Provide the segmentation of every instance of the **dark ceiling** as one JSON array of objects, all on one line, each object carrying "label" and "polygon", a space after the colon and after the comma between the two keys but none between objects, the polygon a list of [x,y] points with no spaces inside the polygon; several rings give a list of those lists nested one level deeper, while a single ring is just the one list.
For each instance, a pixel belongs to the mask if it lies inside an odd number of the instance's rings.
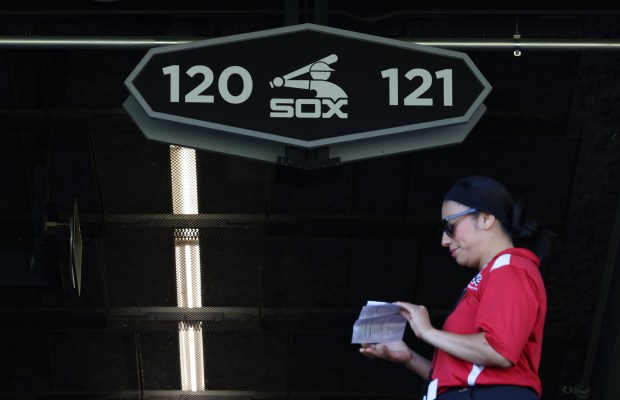
[{"label": "dark ceiling", "polygon": [[[82,1],[16,1],[0,9],[0,263],[3,270],[0,291],[0,398],[187,398],[192,393],[181,390],[178,331],[180,321],[202,321],[206,386],[200,397],[225,399],[372,398],[383,399],[416,398],[424,383],[399,365],[367,360],[350,342],[352,325],[366,300],[403,300],[427,305],[437,327],[473,272],[456,266],[440,244],[437,230],[442,194],[456,178],[471,174],[486,174],[504,181],[558,236],[552,256],[541,266],[550,298],[541,371],[544,400],[571,398],[619,398],[612,377],[620,372],[620,263],[617,257],[620,236],[620,12],[589,2],[589,9],[544,9],[533,3],[505,11],[479,1],[465,10],[457,2],[435,2],[423,7],[404,1]],[[147,140],[122,106],[129,93],[123,83],[152,45],[128,45],[134,39],[198,40],[280,27],[306,22],[396,39],[471,39],[463,48],[492,86],[483,117],[461,144],[380,157],[309,171],[206,151],[197,151],[199,215],[173,215],[169,145]],[[198,229],[201,250],[202,308],[177,308],[174,239],[179,228]],[[81,295],[58,277],[68,278],[68,227],[76,203],[83,244]],[[498,39],[510,44],[517,32],[522,37],[522,55],[514,56],[515,47],[480,48],[480,40]],[[49,260],[43,276],[28,261],[39,257]],[[411,345],[428,356],[432,350],[406,334]],[[549,43],[540,47],[527,47],[528,40]],[[570,42],[584,45],[561,49],[556,45]],[[53,38],[81,40],[77,43],[53,42]]]}]

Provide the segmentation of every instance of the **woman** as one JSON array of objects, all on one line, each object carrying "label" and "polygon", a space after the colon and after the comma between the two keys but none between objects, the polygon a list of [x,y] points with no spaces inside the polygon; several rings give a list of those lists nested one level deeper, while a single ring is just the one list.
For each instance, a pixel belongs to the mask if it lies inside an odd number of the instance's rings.
[{"label": "woman", "polygon": [[478,273],[468,285],[441,330],[433,328],[426,307],[399,301],[402,316],[407,319],[416,337],[436,348],[432,362],[413,351],[403,341],[380,344],[363,344],[359,352],[370,358],[379,358],[400,363],[430,381],[426,399],[484,399],[521,400],[538,399],[542,393],[538,370],[541,354],[543,330],[547,307],[545,289],[539,269],[540,261],[547,253],[552,235],[535,221],[528,219],[522,207],[514,202],[508,190],[496,180],[482,176],[471,176],[456,182],[445,196],[442,208],[443,228],[441,245],[446,248],[459,265],[478,269]]}]

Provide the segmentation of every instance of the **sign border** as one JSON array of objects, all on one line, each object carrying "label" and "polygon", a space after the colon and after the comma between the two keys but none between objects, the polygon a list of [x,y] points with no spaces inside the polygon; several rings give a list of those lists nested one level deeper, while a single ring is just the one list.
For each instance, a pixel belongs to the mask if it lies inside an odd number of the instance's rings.
[{"label": "sign border", "polygon": [[[212,131],[189,125],[180,125],[171,121],[159,120],[148,117],[135,98],[131,96],[122,104],[132,115],[136,123],[148,139],[167,144],[172,144],[209,151],[225,155],[237,156],[261,161],[274,163],[286,153],[286,144],[235,135],[223,135],[219,132]],[[329,147],[329,156],[343,163],[399,154],[425,149],[454,145],[462,142],[482,117],[486,110],[485,106],[481,105],[467,122],[460,124],[418,130],[414,132],[395,134],[388,137],[381,137],[357,142],[336,144]],[[174,144],[170,139],[170,132],[174,132]]]}]

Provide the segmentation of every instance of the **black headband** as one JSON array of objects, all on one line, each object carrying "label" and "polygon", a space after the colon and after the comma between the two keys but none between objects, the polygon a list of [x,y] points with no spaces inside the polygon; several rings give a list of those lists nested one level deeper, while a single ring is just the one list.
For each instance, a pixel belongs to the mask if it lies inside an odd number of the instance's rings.
[{"label": "black headband", "polygon": [[444,201],[453,201],[476,209],[479,211],[488,213],[494,216],[507,227],[510,227],[505,211],[494,204],[494,202],[483,193],[461,186],[453,186],[447,193],[445,196]]}]

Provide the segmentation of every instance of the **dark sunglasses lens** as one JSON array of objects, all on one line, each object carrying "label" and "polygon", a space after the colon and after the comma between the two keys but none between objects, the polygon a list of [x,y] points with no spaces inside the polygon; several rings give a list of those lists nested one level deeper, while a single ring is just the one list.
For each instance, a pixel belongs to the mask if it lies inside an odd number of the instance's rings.
[{"label": "dark sunglasses lens", "polygon": [[448,237],[452,238],[453,232],[453,226],[447,221],[443,221],[443,225],[442,230]]}]

